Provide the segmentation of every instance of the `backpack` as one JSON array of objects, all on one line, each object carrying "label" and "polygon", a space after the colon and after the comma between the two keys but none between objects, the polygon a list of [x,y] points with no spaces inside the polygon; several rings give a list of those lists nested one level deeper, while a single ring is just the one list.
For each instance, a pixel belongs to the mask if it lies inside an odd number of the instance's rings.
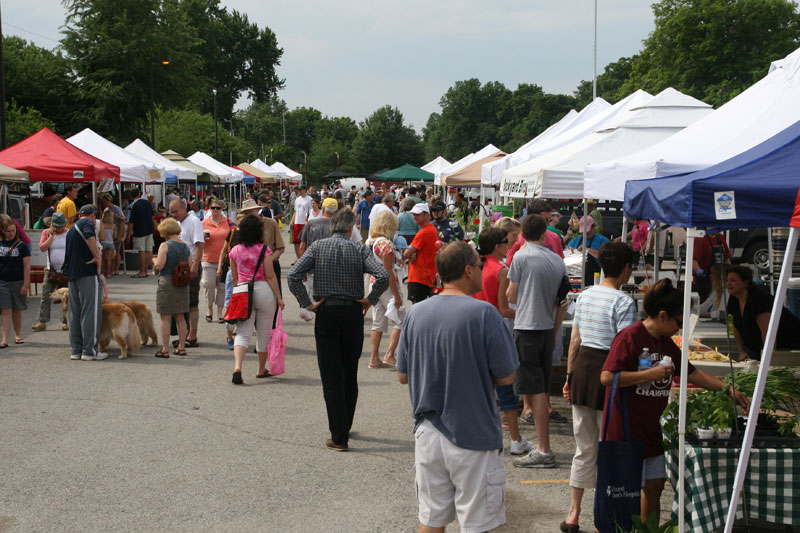
[{"label": "backpack", "polygon": [[[182,260],[180,255],[176,253],[178,260],[177,264],[173,267],[172,284],[176,287],[183,287],[189,285],[192,279],[192,276],[190,264],[188,260]],[[185,243],[183,247],[186,247]]]}]

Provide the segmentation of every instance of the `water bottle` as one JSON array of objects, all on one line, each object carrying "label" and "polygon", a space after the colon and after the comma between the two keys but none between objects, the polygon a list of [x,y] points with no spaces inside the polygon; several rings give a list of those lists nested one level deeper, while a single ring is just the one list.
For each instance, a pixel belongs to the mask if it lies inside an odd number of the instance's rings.
[{"label": "water bottle", "polygon": [[664,356],[658,364],[660,366],[667,366],[671,367],[674,372],[674,365],[672,360],[670,356]]},{"label": "water bottle", "polygon": [[[652,364],[651,355],[648,348],[644,348],[642,352],[639,357],[639,363],[638,370],[641,371],[648,370],[652,368]],[[637,384],[637,390],[644,390],[649,389],[652,382],[648,381],[643,383]]]}]

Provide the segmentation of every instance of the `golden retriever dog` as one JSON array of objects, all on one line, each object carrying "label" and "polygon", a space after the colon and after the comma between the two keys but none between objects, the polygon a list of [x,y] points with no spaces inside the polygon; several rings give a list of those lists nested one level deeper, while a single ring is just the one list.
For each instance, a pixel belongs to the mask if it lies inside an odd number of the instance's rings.
[{"label": "golden retriever dog", "polygon": [[[115,302],[103,302],[102,307],[102,325],[97,348],[102,351],[110,344],[112,337],[121,348],[120,360],[127,358],[129,353],[138,351],[141,346],[140,330],[133,310],[127,304]],[[53,302],[61,302],[64,314],[68,317],[68,307],[69,293],[68,288],[62,288],[50,294]]]},{"label": "golden retriever dog", "polygon": [[[142,344],[147,344],[154,345],[158,344],[158,337],[155,328],[151,310],[143,303],[135,301],[125,301],[120,302],[128,306],[134,312],[139,329]],[[152,342],[146,342],[150,340]]]}]

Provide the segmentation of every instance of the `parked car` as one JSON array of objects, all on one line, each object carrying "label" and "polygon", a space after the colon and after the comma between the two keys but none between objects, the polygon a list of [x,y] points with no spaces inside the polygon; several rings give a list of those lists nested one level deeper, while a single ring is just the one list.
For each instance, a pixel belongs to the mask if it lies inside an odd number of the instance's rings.
[{"label": "parked car", "polygon": [[768,271],[769,263],[769,256],[768,233],[767,228],[758,228],[756,229],[742,229],[730,230],[729,234],[728,243],[732,256],[741,260],[741,262],[755,265],[762,273]]}]

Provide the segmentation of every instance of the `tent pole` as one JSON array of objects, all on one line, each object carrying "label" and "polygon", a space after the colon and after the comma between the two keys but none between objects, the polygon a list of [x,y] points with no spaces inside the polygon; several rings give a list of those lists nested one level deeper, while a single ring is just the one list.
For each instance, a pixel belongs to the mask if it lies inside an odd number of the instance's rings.
[{"label": "tent pole", "polygon": [[622,223],[622,227],[621,242],[627,242],[628,224],[628,217],[624,215],[623,216]]},{"label": "tent pole", "polygon": [[767,240],[768,238],[768,275],[770,292],[773,296],[775,294],[774,279],[774,263],[773,256],[774,258],[773,245],[773,230],[770,226],[768,229]]},{"label": "tent pole", "polygon": [[[678,519],[679,533],[685,533],[685,439],[688,372],[688,356],[691,331],[687,331],[691,312],[691,279],[687,273],[684,284],[683,318],[685,327],[682,332],[681,354],[681,363],[679,405],[679,447],[678,451],[679,463],[679,477],[678,486],[674,488],[678,493]],[[692,264],[694,257],[694,238],[704,236],[705,232],[694,228],[687,228],[686,257],[687,264]]]},{"label": "tent pole", "polygon": [[[653,242],[654,248],[654,283],[657,283],[659,280],[659,271],[660,273],[659,265],[660,261],[659,250],[659,232],[655,225],[653,230],[654,234]],[[646,250],[642,250],[641,253],[644,254]],[[646,264],[645,269],[646,271]]]},{"label": "tent pole", "polygon": [[585,277],[587,257],[586,245],[587,241],[587,231],[586,224],[588,213],[588,203],[586,198],[583,198],[583,215],[582,217],[584,221],[583,227],[582,238],[582,253],[581,286],[581,292],[585,287]]},{"label": "tent pole", "polygon": [[96,191],[97,187],[96,186],[96,182],[92,182],[92,201],[93,205],[97,205],[97,198]]},{"label": "tent pole", "polygon": [[788,238],[769,324],[767,331],[755,388],[745,429],[745,433],[736,473],[733,490],[729,504],[724,533],[731,533],[734,523],[739,499],[748,467],[752,444],[768,373],[775,344],[778,327],[784,304],[789,278],[792,272],[793,261],[800,232],[800,228],[792,227]]},{"label": "tent pole", "polygon": [[485,219],[485,212],[484,207],[486,202],[485,195],[485,191],[483,186],[481,183],[480,192],[480,197],[479,218],[479,222],[478,235],[482,230]]}]

